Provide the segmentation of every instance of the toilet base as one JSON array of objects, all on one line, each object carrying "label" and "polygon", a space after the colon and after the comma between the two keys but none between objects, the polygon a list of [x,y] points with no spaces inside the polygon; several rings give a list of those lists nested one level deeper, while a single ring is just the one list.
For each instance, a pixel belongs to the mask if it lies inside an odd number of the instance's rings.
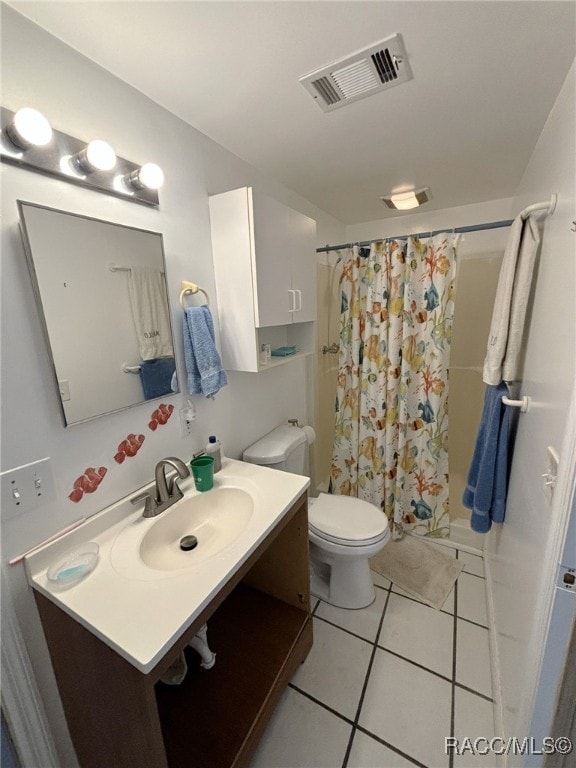
[{"label": "toilet base", "polygon": [[350,561],[346,561],[327,563],[314,556],[315,546],[311,544],[310,574],[311,580],[310,589],[312,595],[333,606],[346,609],[359,609],[367,607],[374,602],[376,594],[368,559],[364,558],[355,558]]}]

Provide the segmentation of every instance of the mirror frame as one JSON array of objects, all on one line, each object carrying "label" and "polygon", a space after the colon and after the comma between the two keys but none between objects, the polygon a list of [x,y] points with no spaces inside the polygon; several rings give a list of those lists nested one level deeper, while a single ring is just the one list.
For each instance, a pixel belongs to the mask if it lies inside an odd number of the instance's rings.
[{"label": "mirror frame", "polygon": [[58,373],[56,366],[39,282],[34,261],[31,244],[24,214],[24,206],[26,206],[121,228],[136,231],[140,233],[154,235],[159,237],[160,250],[162,259],[170,328],[174,353],[175,365],[177,361],[176,355],[174,330],[166,274],[166,261],[163,237],[162,233],[156,231],[73,212],[23,200],[17,199],[17,204],[19,216],[19,227],[24,247],[24,252],[41,325],[47,348],[55,391],[63,422],[65,427],[72,427],[105,416],[122,411],[180,393],[180,385],[176,392],[170,392],[155,398],[145,399],[71,422],[67,420],[66,414],[60,391]]}]

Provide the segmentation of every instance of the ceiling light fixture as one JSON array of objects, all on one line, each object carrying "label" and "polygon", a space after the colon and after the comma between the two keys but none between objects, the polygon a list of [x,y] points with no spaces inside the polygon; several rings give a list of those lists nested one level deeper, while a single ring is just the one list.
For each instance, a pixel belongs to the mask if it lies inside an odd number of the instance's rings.
[{"label": "ceiling light fixture", "polygon": [[5,132],[12,144],[22,150],[26,150],[34,146],[44,146],[50,143],[52,136],[52,129],[47,119],[38,111],[29,107],[25,107],[16,112],[12,121],[6,127]]},{"label": "ceiling light fixture", "polygon": [[151,163],[146,163],[141,167],[126,175],[123,179],[127,186],[139,190],[146,189],[157,190],[164,184],[164,174],[162,170],[157,164]]},{"label": "ceiling light fixture", "polygon": [[104,171],[112,170],[116,164],[116,153],[110,144],[102,140],[97,139],[91,142],[83,149],[71,157],[71,162],[74,168],[83,172]]},{"label": "ceiling light fixture", "polygon": [[398,210],[407,210],[415,208],[427,202],[431,199],[431,192],[429,188],[424,188],[417,190],[410,190],[398,192],[394,192],[387,196],[379,197],[387,207]]}]

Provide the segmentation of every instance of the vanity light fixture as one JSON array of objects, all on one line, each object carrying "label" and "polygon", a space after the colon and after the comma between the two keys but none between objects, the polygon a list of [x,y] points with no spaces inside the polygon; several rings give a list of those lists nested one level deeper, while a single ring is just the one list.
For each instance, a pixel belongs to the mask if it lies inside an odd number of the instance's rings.
[{"label": "vanity light fixture", "polygon": [[11,143],[19,149],[24,150],[37,146],[42,147],[50,143],[53,135],[52,129],[49,122],[41,112],[29,107],[24,107],[17,111],[14,116],[12,121],[6,125],[5,131]]},{"label": "vanity light fixture", "polygon": [[424,188],[417,190],[410,190],[394,192],[387,196],[383,196],[380,198],[387,207],[398,210],[407,210],[415,208],[427,202],[431,199],[431,192],[429,188]]},{"label": "vanity light fixture", "polygon": [[55,177],[65,181],[118,197],[124,200],[157,207],[159,203],[158,190],[164,182],[164,173],[155,163],[138,164],[116,155],[109,143],[100,139],[88,142],[52,128],[46,117],[32,107],[25,107],[15,112],[1,106],[0,111],[0,158],[2,162]]},{"label": "vanity light fixture", "polygon": [[128,188],[139,190],[147,189],[156,190],[160,188],[164,182],[164,174],[162,170],[157,164],[151,163],[145,163],[142,167],[135,170],[123,177],[123,181]]},{"label": "vanity light fixture", "polygon": [[117,158],[114,150],[110,144],[102,140],[98,139],[91,142],[84,148],[71,157],[70,161],[75,170],[89,173],[95,171],[110,171],[115,167]]}]

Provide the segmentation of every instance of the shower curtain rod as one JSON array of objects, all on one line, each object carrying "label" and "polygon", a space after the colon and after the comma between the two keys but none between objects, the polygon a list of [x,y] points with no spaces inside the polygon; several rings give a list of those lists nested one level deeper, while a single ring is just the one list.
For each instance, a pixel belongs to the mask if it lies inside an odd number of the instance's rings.
[{"label": "shower curtain rod", "polygon": [[355,245],[362,247],[368,246],[375,241],[392,240],[405,239],[410,236],[419,238],[424,237],[430,237],[447,232],[456,234],[500,228],[512,226],[513,220],[504,220],[502,221],[492,222],[476,225],[464,226],[453,228],[445,228],[437,230],[418,233],[413,233],[400,236],[377,238],[368,241],[356,242],[331,246],[327,245],[324,247],[315,249],[317,253],[329,252],[331,251],[345,249]]},{"label": "shower curtain rod", "polygon": [[[354,245],[361,247],[369,246],[374,241],[392,240],[405,239],[410,236],[419,238],[428,236],[430,237],[447,232],[458,234],[500,228],[508,227],[512,225],[514,220],[505,220],[481,224],[451,228],[445,228],[437,230],[391,237],[380,238],[376,238],[370,241],[365,241],[331,246],[327,244],[325,247],[316,249],[316,253],[321,253],[348,248]],[[548,201],[541,202],[530,205],[522,211],[520,215],[525,219],[532,213],[546,211],[546,216],[550,215],[554,212],[557,201],[557,194],[553,193]]]}]

